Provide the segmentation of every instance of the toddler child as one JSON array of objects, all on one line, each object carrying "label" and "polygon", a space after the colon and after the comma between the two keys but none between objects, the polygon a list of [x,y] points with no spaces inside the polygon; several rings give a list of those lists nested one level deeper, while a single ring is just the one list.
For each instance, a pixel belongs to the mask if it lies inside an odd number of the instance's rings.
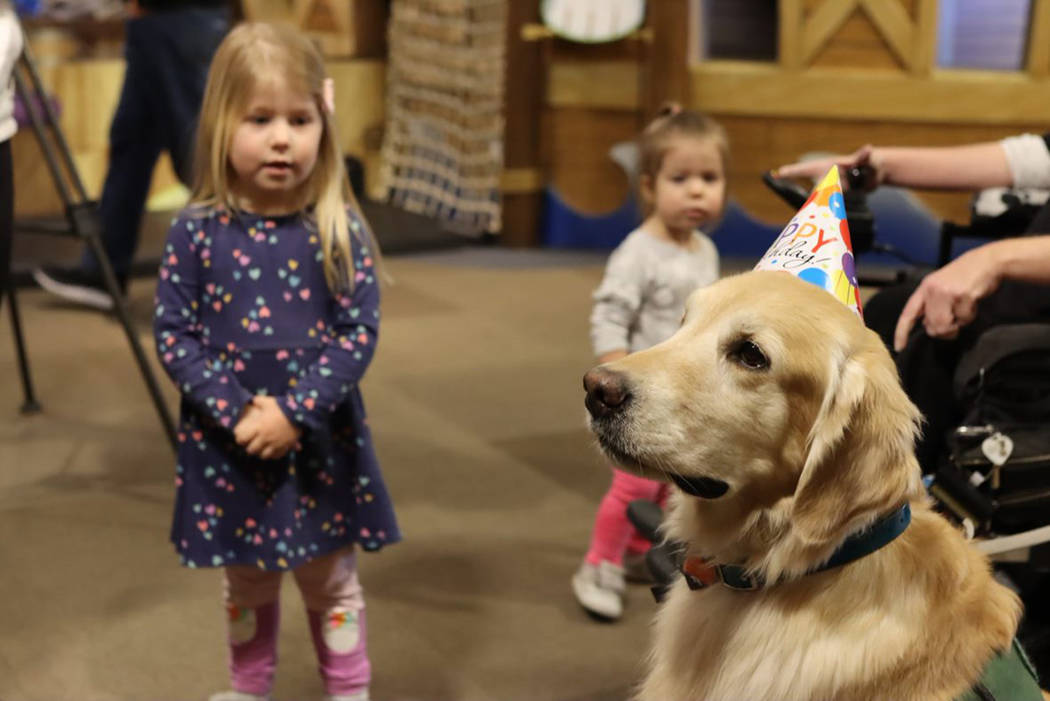
[{"label": "toddler child", "polygon": [[[594,295],[595,302],[591,318],[591,339],[599,363],[608,363],[661,342],[675,333],[682,319],[686,299],[693,290],[716,281],[720,275],[717,248],[700,229],[712,227],[722,215],[725,203],[728,141],[723,129],[708,117],[670,105],[643,131],[639,140],[641,194],[650,213],[639,228],[628,235],[609,257],[604,277]],[[571,580],[574,595],[583,608],[598,617],[615,620],[622,615],[626,563],[630,572],[640,577],[645,570],[644,555],[649,545],[635,530],[625,515],[628,503],[639,498],[663,503],[667,485],[612,467],[612,485],[602,499],[595,520],[590,546],[582,564]]]}]

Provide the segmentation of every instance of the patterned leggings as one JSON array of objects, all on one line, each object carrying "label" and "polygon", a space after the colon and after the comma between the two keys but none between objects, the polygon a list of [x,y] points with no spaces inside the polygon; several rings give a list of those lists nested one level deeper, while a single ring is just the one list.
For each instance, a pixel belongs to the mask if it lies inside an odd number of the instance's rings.
[{"label": "patterned leggings", "polygon": [[[356,556],[351,547],[315,559],[296,568],[293,573],[305,604],[321,675],[327,695],[353,695],[367,691],[370,680],[370,663],[367,655],[364,601],[356,570]],[[225,568],[225,598],[229,619],[230,672],[234,690],[263,696],[270,692],[277,658],[276,647],[279,616],[279,600],[282,572],[262,570],[251,566],[236,565]]]}]

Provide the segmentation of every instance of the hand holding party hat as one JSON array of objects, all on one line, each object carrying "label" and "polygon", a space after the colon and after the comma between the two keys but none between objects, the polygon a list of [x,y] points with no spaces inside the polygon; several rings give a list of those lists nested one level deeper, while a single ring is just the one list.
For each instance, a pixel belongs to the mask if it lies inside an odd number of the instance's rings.
[{"label": "hand holding party hat", "polygon": [[847,222],[844,200],[838,176],[837,167],[833,166],[828,172],[755,267],[755,270],[782,270],[825,289],[861,316],[861,310],[855,265]]}]

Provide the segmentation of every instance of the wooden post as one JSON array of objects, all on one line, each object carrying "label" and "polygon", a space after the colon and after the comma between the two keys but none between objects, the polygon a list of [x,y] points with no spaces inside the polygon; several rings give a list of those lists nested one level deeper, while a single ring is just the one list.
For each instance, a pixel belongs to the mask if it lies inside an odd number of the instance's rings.
[{"label": "wooden post", "polygon": [[802,38],[802,27],[803,9],[800,0],[779,0],[779,32],[778,36],[779,62],[780,67],[785,70],[799,70],[802,66],[801,50]]},{"label": "wooden post", "polygon": [[651,30],[652,39],[642,53],[645,58],[641,70],[643,83],[640,87],[640,104],[643,124],[649,121],[666,101],[675,101],[688,108],[690,95],[689,50],[690,33],[689,26],[691,14],[688,0],[647,0],[648,25]]},{"label": "wooden post", "polygon": [[541,122],[547,68],[543,60],[544,41],[528,41],[522,38],[522,26],[539,22],[539,4],[535,2],[509,2],[507,26],[504,155],[505,186],[503,190],[501,240],[503,245],[515,247],[536,246],[539,242],[540,219],[542,207],[541,149]]},{"label": "wooden post", "polygon": [[1030,17],[1028,48],[1026,64],[1027,71],[1032,78],[1044,79],[1050,76],[1050,47],[1047,46],[1047,42],[1050,38],[1050,0],[1033,0]]},{"label": "wooden post", "polygon": [[938,15],[937,0],[920,0],[919,10],[915,35],[914,60],[911,73],[917,77],[925,79],[929,79],[935,66],[937,42],[937,27]]}]

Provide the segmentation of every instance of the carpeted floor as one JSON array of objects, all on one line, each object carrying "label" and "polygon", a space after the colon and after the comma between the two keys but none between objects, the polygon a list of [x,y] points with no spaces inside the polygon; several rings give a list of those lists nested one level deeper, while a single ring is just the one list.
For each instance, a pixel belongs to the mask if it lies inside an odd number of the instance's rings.
[{"label": "carpeted floor", "polygon": [[[625,619],[615,625],[593,622],[574,603],[567,583],[585,548],[594,512],[609,475],[585,428],[581,376],[592,363],[586,332],[591,293],[600,277],[605,254],[447,246],[436,252],[389,257],[380,348],[363,386],[379,453],[404,532],[405,542],[359,559],[367,598],[375,701],[608,701],[625,698],[639,675],[655,606],[646,587],[631,587]],[[35,416],[20,415],[21,396],[6,307],[0,320],[0,688],[0,701],[197,701],[226,686],[225,627],[218,571],[180,569],[167,538],[173,494],[173,458],[119,326],[109,317],[60,305],[38,291],[25,289],[21,301],[36,389],[45,409]],[[322,695],[302,608],[290,577],[285,579],[277,701],[317,701]],[[144,344],[148,344],[153,281],[140,278],[130,287],[131,307]],[[724,272],[747,269],[752,262],[726,260]],[[434,245],[406,238],[400,251]],[[167,402],[174,408],[177,396],[162,376]]]},{"label": "carpeted floor", "polygon": [[[404,531],[405,542],[361,559],[374,672],[374,700],[621,700],[638,675],[655,606],[645,587],[632,587],[625,619],[614,626],[591,621],[573,601],[567,583],[584,550],[594,510],[609,476],[584,427],[581,377],[592,361],[586,332],[591,293],[601,273],[602,255],[471,249],[388,260],[396,284],[386,288],[380,349],[363,386],[378,449]],[[60,306],[36,291],[23,291],[22,308],[42,415],[20,416],[18,376],[5,309],[0,328],[0,592],[0,701],[174,701],[202,699],[225,684],[224,622],[218,572],[181,570],[167,540],[172,497],[173,459],[118,326],[106,316]],[[290,578],[285,586],[281,652],[275,696],[280,701],[320,699],[321,692],[301,606]],[[131,288],[132,309],[147,342],[152,282],[140,279]],[[163,378],[171,407],[176,398]]]}]

